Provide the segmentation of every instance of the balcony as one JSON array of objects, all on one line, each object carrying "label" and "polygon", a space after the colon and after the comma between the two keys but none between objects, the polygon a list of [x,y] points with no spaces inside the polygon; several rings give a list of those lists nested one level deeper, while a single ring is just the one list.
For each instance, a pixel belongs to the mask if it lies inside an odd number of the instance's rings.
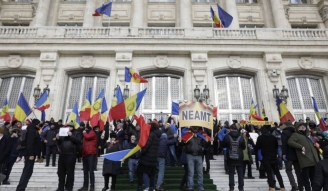
[{"label": "balcony", "polygon": [[113,38],[156,38],[169,39],[173,38],[178,39],[230,39],[263,40],[313,40],[317,41],[328,40],[328,29],[319,30],[315,29],[224,29],[202,28],[182,28],[144,27],[140,28],[124,27],[95,28],[75,27],[43,27],[39,28],[31,27],[0,27],[0,39],[15,39],[19,38],[24,39],[51,39],[62,38],[67,39],[90,38],[100,39]]}]

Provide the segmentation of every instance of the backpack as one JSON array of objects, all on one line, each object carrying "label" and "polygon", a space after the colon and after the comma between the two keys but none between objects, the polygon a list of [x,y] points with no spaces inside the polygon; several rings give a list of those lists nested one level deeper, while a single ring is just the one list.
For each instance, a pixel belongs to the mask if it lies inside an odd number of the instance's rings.
[{"label": "backpack", "polygon": [[237,140],[234,141],[230,135],[228,135],[230,140],[229,156],[230,159],[234,160],[238,160],[239,158],[240,149],[239,146],[239,141],[241,138],[241,136],[238,137]]}]

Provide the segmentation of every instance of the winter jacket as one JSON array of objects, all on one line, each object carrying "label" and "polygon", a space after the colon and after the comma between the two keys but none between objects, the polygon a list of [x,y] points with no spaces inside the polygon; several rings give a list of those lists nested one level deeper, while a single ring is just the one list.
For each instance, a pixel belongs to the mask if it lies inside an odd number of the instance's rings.
[{"label": "winter jacket", "polygon": [[120,144],[122,145],[124,141],[125,137],[125,133],[123,129],[120,129],[117,133],[117,137],[119,141]]},{"label": "winter jacket", "polygon": [[229,137],[230,136],[235,141],[241,136],[239,132],[237,131],[231,131],[225,136],[223,141],[222,143],[222,147],[227,148],[227,154],[226,152],[227,160],[227,164],[230,166],[242,166],[243,164],[243,151],[246,147],[245,142],[243,137],[242,136],[239,140],[239,156],[238,160],[236,160],[230,159],[230,149],[231,141]]},{"label": "winter jacket", "polygon": [[[22,141],[21,145],[26,148],[22,151],[22,155],[25,156],[34,156],[38,155],[41,150],[40,145],[41,140],[38,132],[38,128],[34,125],[36,124],[31,124],[27,127],[26,131],[25,140]],[[22,134],[23,136],[23,131]]]},{"label": "winter jacket", "polygon": [[146,144],[141,150],[139,162],[139,164],[141,164],[148,167],[157,167],[157,158],[160,141],[161,131],[158,129],[154,130],[151,130],[150,133],[149,137]]},{"label": "winter jacket", "polygon": [[58,132],[56,129],[53,129],[49,128],[48,130],[43,133],[44,140],[48,141],[47,142],[46,145],[48,146],[52,146],[56,145],[56,139],[55,141],[52,139],[56,138],[56,136]]},{"label": "winter jacket", "polygon": [[[103,166],[103,170],[102,174],[103,176],[108,175],[118,175],[120,171],[121,166],[121,162],[119,161],[112,161],[105,159],[104,158]],[[106,149],[106,154],[109,153],[116,152],[122,150],[122,148],[121,144],[117,141],[114,143],[108,142],[104,145]]]},{"label": "winter jacket", "polygon": [[313,183],[312,191],[321,191],[323,188],[323,191],[327,191],[328,189],[328,147],[324,147],[323,150],[323,154],[324,160],[318,162],[315,168],[315,173]]},{"label": "winter jacket", "polygon": [[178,144],[181,146],[185,146],[186,155],[187,154],[193,155],[195,156],[199,156],[203,154],[203,150],[209,148],[210,146],[210,141],[207,142],[203,139],[195,134],[187,143],[183,142],[183,141]]},{"label": "winter jacket", "polygon": [[4,134],[0,141],[0,164],[2,164],[8,160],[10,156],[11,151],[13,146],[10,136],[9,136],[5,134]]},{"label": "winter jacket", "polygon": [[68,155],[72,154],[76,155],[76,154],[79,150],[81,143],[82,134],[77,130],[73,130],[71,136],[60,137],[57,142],[59,147],[60,153],[62,155]]},{"label": "winter jacket", "polygon": [[96,133],[92,130],[90,130],[83,133],[82,150],[82,157],[88,156],[91,155],[96,155],[97,153],[97,142]]},{"label": "winter jacket", "polygon": [[170,128],[166,128],[165,131],[167,135],[167,138],[168,140],[172,140],[174,137],[174,130],[173,132],[172,128],[168,127]]},{"label": "winter jacket", "polygon": [[[127,140],[125,140],[123,145],[123,149],[132,149],[136,147],[138,143],[138,141],[135,141],[135,143],[132,143]],[[137,152],[128,158],[136,159],[139,159],[140,155],[140,151]]]},{"label": "winter jacket", "polygon": [[282,133],[281,129],[278,127],[279,128],[274,128],[274,131],[272,133],[273,136],[275,136],[278,142],[278,145],[282,145],[281,135]]},{"label": "winter jacket", "polygon": [[292,134],[295,133],[295,128],[293,127],[286,127],[283,131],[281,135],[282,147],[282,155],[285,155],[287,160],[290,161],[295,161],[297,160],[297,156],[296,153],[295,148],[292,147],[288,145],[288,141]]},{"label": "winter jacket", "polygon": [[272,135],[269,131],[265,130],[263,132],[262,130],[262,135],[259,136],[257,140],[256,147],[257,152],[260,148],[261,149],[261,153],[263,157],[263,161],[270,162],[277,162],[277,155],[278,143],[276,137]]},{"label": "winter jacket", "polygon": [[160,138],[160,142],[158,152],[158,158],[166,158],[167,154],[167,150],[169,145],[174,145],[176,143],[176,139],[174,139],[168,140],[167,137],[166,133],[162,133],[162,134]]},{"label": "winter jacket", "polygon": [[[298,133],[293,133],[289,140],[288,141],[288,145],[294,148],[295,148],[296,154],[301,168],[313,166],[315,166],[319,160],[317,151],[312,142],[307,136],[297,132]],[[304,147],[305,149],[305,153],[303,156],[302,152],[302,148]]]},{"label": "winter jacket", "polygon": [[[252,164],[253,164],[252,151],[251,147],[255,145],[254,144],[252,140],[247,137],[245,138],[244,139],[246,148],[243,151],[244,156],[243,156],[244,158],[243,159],[244,161],[248,161]],[[247,156],[244,155],[247,153]],[[244,159],[249,159],[247,160]]]}]

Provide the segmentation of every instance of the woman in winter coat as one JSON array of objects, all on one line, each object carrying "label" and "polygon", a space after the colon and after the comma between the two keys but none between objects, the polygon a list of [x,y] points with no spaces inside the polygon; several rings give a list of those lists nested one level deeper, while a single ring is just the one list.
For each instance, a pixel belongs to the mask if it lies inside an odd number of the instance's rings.
[{"label": "woman in winter coat", "polygon": [[315,168],[315,173],[313,183],[312,191],[320,191],[323,189],[324,191],[328,190],[328,146],[327,146],[323,148],[323,156],[324,160],[318,162]]},{"label": "woman in winter coat", "polygon": [[[103,167],[103,171],[102,173],[104,177],[105,184],[103,189],[101,190],[104,191],[105,191],[109,189],[109,177],[112,177],[111,188],[111,190],[109,191],[114,191],[115,189],[116,182],[117,176],[119,173],[121,166],[121,162],[117,161],[112,161],[105,159],[104,158]],[[115,152],[122,150],[122,146],[121,145],[117,139],[117,137],[116,133],[110,133],[110,138],[104,146],[106,149],[106,153],[110,153]]]}]

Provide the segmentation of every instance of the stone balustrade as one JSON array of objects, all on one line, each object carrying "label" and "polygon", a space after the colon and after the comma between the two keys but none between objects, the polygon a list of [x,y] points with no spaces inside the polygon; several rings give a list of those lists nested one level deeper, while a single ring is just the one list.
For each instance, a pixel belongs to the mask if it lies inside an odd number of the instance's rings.
[{"label": "stone balustrade", "polygon": [[104,27],[98,28],[76,27],[0,27],[0,39],[21,38],[29,39],[40,38],[141,38],[178,38],[211,39],[246,39],[269,40],[328,40],[328,29],[319,30],[315,29],[224,29],[202,28],[173,28],[169,27],[165,28],[161,27],[145,27],[141,28],[127,27]]}]

